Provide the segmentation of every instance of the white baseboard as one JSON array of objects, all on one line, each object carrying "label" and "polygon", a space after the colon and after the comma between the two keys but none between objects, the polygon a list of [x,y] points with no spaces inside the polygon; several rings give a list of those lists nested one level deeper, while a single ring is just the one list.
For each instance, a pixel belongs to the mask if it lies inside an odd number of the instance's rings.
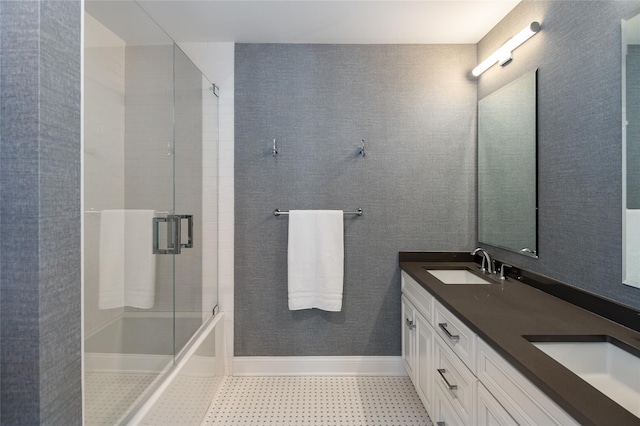
[{"label": "white baseboard", "polygon": [[325,357],[234,357],[233,364],[233,376],[406,376],[407,374],[402,364],[401,356],[327,356]]}]

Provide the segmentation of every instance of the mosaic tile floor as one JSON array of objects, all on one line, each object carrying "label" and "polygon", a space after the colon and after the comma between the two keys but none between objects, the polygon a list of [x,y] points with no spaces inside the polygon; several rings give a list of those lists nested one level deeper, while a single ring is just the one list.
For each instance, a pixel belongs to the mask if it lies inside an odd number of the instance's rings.
[{"label": "mosaic tile floor", "polygon": [[85,424],[89,426],[113,426],[129,410],[132,403],[151,383],[157,375],[149,374],[105,373],[86,373],[85,378]]},{"label": "mosaic tile floor", "polygon": [[240,425],[260,426],[265,425],[311,425],[424,426],[433,426],[409,378],[405,377],[226,377],[201,426]]},{"label": "mosaic tile floor", "polygon": [[140,424],[144,426],[198,426],[202,421],[210,406],[215,393],[224,377],[220,376],[214,377],[199,377],[182,375],[177,377],[155,406]]}]

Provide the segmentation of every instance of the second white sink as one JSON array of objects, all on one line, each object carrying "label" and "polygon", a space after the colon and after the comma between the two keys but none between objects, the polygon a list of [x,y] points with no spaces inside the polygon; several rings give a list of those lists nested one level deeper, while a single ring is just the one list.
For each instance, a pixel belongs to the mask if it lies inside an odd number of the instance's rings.
[{"label": "second white sink", "polygon": [[447,270],[443,269],[439,270],[430,269],[426,269],[428,273],[429,273],[445,284],[492,284],[492,283],[465,269],[461,269]]},{"label": "second white sink", "polygon": [[588,383],[606,395],[636,416],[640,418],[640,358],[608,342],[533,342],[531,343]]}]

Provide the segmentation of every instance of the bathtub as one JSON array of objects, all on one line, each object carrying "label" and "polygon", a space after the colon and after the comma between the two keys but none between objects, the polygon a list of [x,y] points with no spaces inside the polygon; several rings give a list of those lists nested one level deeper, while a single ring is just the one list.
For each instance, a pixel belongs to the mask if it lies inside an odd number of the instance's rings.
[{"label": "bathtub", "polygon": [[192,338],[183,351],[174,368],[169,371],[147,400],[140,404],[123,423],[129,425],[167,426],[179,424],[201,424],[216,393],[221,386],[226,372],[223,327],[223,313],[218,313],[203,325],[202,329]]},{"label": "bathtub", "polygon": [[[85,340],[85,372],[116,372],[159,373],[173,362],[173,317],[161,314],[149,315],[124,314],[129,316],[121,317],[102,328]],[[176,330],[176,348],[184,348],[189,339],[193,336],[201,325],[202,321],[200,316],[184,316],[175,318]]]},{"label": "bathtub", "polygon": [[[100,376],[119,377],[144,376],[149,377],[145,392],[134,401],[118,408],[107,423],[121,425],[145,425],[200,424],[215,394],[222,383],[226,372],[222,313],[218,313],[201,325],[201,318],[189,317],[176,318],[176,344],[184,347],[174,359],[173,352],[172,318],[159,316],[130,316],[117,319],[85,340],[85,373]],[[85,414],[86,425],[94,424],[87,418],[89,414]]]}]

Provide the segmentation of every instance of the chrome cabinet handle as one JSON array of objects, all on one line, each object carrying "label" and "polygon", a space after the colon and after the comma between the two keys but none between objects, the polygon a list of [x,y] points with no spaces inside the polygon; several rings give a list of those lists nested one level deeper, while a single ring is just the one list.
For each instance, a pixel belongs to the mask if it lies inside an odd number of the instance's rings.
[{"label": "chrome cabinet handle", "polygon": [[406,324],[409,329],[412,330],[416,327],[415,326],[414,321],[410,321],[407,317],[406,322]]},{"label": "chrome cabinet handle", "polygon": [[446,370],[444,369],[437,369],[437,371],[440,375],[444,381],[447,386],[449,390],[457,390],[458,386],[454,384],[450,384],[446,377],[445,377],[444,373],[446,373]]},{"label": "chrome cabinet handle", "polygon": [[436,424],[436,426],[446,426],[446,423],[443,421],[438,421]]},{"label": "chrome cabinet handle", "polygon": [[460,335],[452,335],[447,328],[448,323],[439,323],[438,325],[439,327],[451,341],[456,342],[458,342],[460,337],[458,336]]}]

